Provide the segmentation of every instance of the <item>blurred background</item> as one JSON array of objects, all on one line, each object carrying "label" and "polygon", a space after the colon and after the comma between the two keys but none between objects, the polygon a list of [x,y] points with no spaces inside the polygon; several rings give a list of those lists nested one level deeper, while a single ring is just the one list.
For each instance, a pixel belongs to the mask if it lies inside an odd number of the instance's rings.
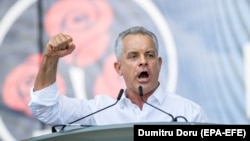
[{"label": "blurred background", "polygon": [[85,98],[89,99],[98,94],[105,94],[116,98],[120,88],[125,87],[122,81],[113,68],[114,55],[113,50],[115,38],[120,32],[132,26],[143,26],[154,32],[158,36],[160,47],[160,54],[164,60],[160,76],[161,84],[165,86],[166,91],[186,97],[201,105],[207,113],[212,123],[233,124],[250,124],[250,118],[250,0],[244,0],[138,0],[0,0],[0,140],[7,141],[21,140],[35,136],[51,133],[51,127],[42,123],[33,117],[28,107],[30,89],[33,85],[41,59],[41,55],[48,40],[52,36],[60,32],[72,35],[77,48],[72,54],[61,59],[59,63],[57,82],[62,94],[71,97]]}]

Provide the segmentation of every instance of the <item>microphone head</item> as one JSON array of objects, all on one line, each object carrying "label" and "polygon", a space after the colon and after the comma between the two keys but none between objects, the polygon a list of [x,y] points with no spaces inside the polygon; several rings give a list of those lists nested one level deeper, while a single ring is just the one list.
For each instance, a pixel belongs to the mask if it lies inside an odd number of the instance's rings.
[{"label": "microphone head", "polygon": [[118,100],[120,100],[122,95],[124,91],[124,89],[120,89],[117,99]]},{"label": "microphone head", "polygon": [[142,86],[140,86],[138,87],[139,93],[139,95],[142,96],[143,94],[143,90]]}]

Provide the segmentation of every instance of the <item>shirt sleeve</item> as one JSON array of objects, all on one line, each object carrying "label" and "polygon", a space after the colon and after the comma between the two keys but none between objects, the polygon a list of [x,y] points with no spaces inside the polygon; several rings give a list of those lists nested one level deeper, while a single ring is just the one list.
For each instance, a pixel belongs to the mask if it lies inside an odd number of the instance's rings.
[{"label": "shirt sleeve", "polygon": [[59,91],[57,86],[56,83],[54,83],[49,86],[45,88],[34,92],[33,90],[33,86],[30,90],[30,99],[29,106],[36,105],[49,106],[53,105],[58,101],[59,95]]},{"label": "shirt sleeve", "polygon": [[[68,123],[85,115],[92,112],[92,106],[88,106],[91,104],[86,99],[82,99],[82,100],[74,98],[68,98],[70,97],[60,95],[59,90],[55,82],[49,86],[43,89],[33,92],[33,86],[30,90],[30,100],[28,105],[29,105],[32,115],[44,123],[52,125],[59,124],[64,124]],[[93,118],[88,118],[84,120],[80,120],[85,124],[89,124],[89,123],[93,124],[94,122]],[[95,106],[95,102],[93,100],[92,105]]]}]

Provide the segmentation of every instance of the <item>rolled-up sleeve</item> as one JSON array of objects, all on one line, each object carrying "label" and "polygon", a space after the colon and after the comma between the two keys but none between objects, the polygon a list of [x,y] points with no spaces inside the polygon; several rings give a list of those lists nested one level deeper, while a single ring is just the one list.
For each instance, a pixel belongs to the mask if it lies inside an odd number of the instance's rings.
[{"label": "rolled-up sleeve", "polygon": [[33,92],[33,86],[30,90],[30,100],[28,105],[31,111],[32,115],[36,117],[38,119],[48,124],[59,123],[63,122],[62,121],[62,120],[59,113],[60,113],[60,110],[58,108],[59,94],[60,96],[59,91],[57,86],[56,83],[53,83],[53,84],[41,90]]},{"label": "rolled-up sleeve", "polygon": [[33,86],[30,90],[30,99],[29,106],[35,105],[48,106],[55,105],[53,104],[57,103],[59,96],[59,91],[57,87],[56,83],[54,83],[49,86],[41,90],[37,91],[34,92],[33,90]]}]

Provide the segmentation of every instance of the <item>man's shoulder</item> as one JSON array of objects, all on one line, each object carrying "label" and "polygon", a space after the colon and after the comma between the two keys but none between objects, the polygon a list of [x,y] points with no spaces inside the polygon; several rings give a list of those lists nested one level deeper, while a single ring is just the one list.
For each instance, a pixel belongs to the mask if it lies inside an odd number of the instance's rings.
[{"label": "man's shoulder", "polygon": [[172,93],[168,93],[167,96],[167,98],[168,100],[179,104],[182,105],[182,104],[186,106],[188,105],[196,107],[199,107],[200,109],[200,105],[192,100],[183,96],[176,94]]},{"label": "man's shoulder", "polygon": [[91,99],[102,103],[107,103],[114,102],[116,99],[111,96],[103,94],[97,94],[99,95],[95,95],[93,99]]}]

